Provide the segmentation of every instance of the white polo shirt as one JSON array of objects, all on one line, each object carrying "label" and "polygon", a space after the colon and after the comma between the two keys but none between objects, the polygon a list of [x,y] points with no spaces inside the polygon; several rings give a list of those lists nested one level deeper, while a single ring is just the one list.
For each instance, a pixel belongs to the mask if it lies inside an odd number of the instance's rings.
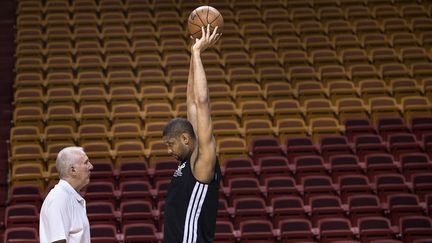
[{"label": "white polo shirt", "polygon": [[69,243],[90,243],[90,227],[86,212],[86,205],[85,201],[77,191],[65,180],[60,180],[58,184],[49,192],[43,203],[40,214],[40,224],[39,228],[40,240],[41,243],[52,243],[52,242],[65,239]]}]

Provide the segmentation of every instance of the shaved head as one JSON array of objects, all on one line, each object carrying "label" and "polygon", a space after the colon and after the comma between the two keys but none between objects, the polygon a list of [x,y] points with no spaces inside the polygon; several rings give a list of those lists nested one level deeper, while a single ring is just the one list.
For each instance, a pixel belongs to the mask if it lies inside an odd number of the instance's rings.
[{"label": "shaved head", "polygon": [[170,138],[178,138],[181,134],[186,133],[193,139],[195,140],[195,134],[192,125],[188,120],[181,118],[174,118],[166,125],[163,131],[163,137]]}]

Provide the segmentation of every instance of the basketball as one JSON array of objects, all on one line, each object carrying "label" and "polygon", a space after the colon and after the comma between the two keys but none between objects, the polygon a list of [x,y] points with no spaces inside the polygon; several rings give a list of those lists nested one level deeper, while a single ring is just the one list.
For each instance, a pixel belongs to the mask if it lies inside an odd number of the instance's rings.
[{"label": "basketball", "polygon": [[215,27],[218,26],[218,33],[222,33],[223,22],[223,18],[218,10],[210,6],[200,6],[190,13],[188,20],[188,28],[190,35],[196,38],[200,38],[202,34],[201,29],[202,26],[206,27],[209,23],[210,25],[211,33]]}]

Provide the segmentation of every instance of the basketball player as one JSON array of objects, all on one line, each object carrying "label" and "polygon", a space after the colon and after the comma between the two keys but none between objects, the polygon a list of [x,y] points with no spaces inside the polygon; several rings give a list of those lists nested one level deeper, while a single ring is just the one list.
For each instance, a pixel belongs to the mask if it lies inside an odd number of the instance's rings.
[{"label": "basketball player", "polygon": [[164,243],[195,242],[204,243],[213,241],[218,205],[218,190],[221,177],[220,168],[216,156],[216,146],[212,131],[207,82],[205,73],[201,58],[202,52],[216,43],[221,34],[217,32],[217,26],[211,34],[209,25],[207,28],[202,27],[202,37],[195,40],[191,48],[191,61],[188,80],[187,93],[187,119],[175,118],[166,125],[163,131],[163,139],[168,148],[168,153],[180,162],[178,168],[174,173],[166,198],[164,222]]}]

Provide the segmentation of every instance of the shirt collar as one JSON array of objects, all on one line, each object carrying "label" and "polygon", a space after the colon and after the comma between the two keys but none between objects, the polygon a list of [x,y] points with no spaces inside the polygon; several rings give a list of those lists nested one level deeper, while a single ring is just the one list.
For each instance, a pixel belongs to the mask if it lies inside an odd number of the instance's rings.
[{"label": "shirt collar", "polygon": [[61,179],[60,180],[58,184],[58,185],[64,189],[71,195],[73,195],[76,199],[78,201],[81,203],[83,203],[85,201],[83,197],[65,180]]}]

